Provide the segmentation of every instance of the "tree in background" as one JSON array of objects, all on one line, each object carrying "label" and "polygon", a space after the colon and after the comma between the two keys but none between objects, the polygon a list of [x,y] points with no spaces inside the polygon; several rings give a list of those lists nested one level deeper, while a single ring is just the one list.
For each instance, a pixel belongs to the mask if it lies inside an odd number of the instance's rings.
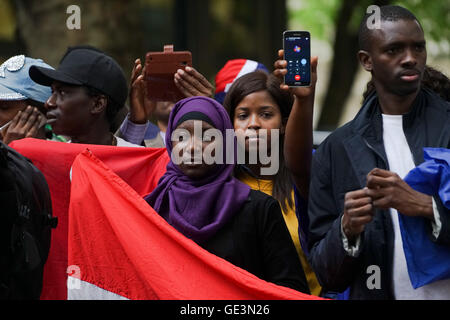
[{"label": "tree in background", "polygon": [[[141,20],[134,15],[139,9],[139,1],[83,0],[78,1],[68,0],[48,0],[44,1],[22,0],[14,0],[13,4],[16,12],[18,32],[24,43],[29,56],[42,58],[52,66],[57,66],[68,46],[83,44],[93,45],[106,52],[117,60],[127,74],[131,72],[134,59],[142,52],[142,33],[132,31],[141,29]],[[70,15],[66,12],[68,7],[74,4],[80,7],[81,13],[81,29],[70,30],[66,23]]]},{"label": "tree in background", "polygon": [[24,47],[17,35],[17,31],[15,14],[13,5],[12,1],[8,0],[1,0],[0,3],[0,62],[18,53],[24,51]]},{"label": "tree in background", "polygon": [[[164,0],[135,0],[131,1],[115,0],[48,0],[44,1],[30,0],[1,0],[9,3],[15,15],[17,33],[15,49],[20,47],[22,52],[34,57],[41,57],[55,67],[69,45],[90,44],[108,53],[119,62],[126,74],[130,74],[135,58],[139,57],[143,59],[147,51],[162,51],[164,44],[174,44],[175,50],[188,50],[192,52],[194,67],[201,71],[208,79],[213,80],[215,75],[227,60],[234,58],[247,58],[260,61],[270,68],[277,56],[277,51],[281,46],[281,35],[286,25],[286,0]],[[70,5],[78,5],[81,11],[81,30],[69,30],[65,24],[70,15],[66,11]]]},{"label": "tree in background", "polygon": [[332,64],[329,80],[325,97],[321,114],[319,119],[318,130],[331,131],[336,128],[340,117],[344,109],[346,98],[348,97],[357,73],[359,63],[356,58],[356,54],[358,50],[358,30],[362,17],[361,13],[365,11],[368,6],[372,4],[380,6],[390,4],[391,0],[378,0],[374,1],[366,0],[354,0],[352,1],[342,1],[337,14],[335,22],[335,29],[336,31],[333,46],[334,58]]},{"label": "tree in background", "polygon": [[[75,1],[71,0],[48,0],[44,1],[26,0],[9,0],[16,14],[17,37],[23,45],[22,53],[35,58],[41,58],[51,65],[56,67],[69,46],[89,44],[104,51],[115,59],[125,72],[126,78],[130,74],[136,57],[143,56],[145,51],[143,39],[146,35],[142,32],[143,26],[141,16],[141,1],[99,0],[92,1],[86,0]],[[80,29],[68,29],[67,20],[71,17],[71,13],[67,13],[67,8],[75,3],[80,8],[81,18]],[[112,127],[118,127],[127,112],[125,108],[117,115],[116,124]]]},{"label": "tree in background", "polygon": [[330,39],[333,49],[333,57],[329,74],[329,80],[325,92],[325,96],[317,127],[318,130],[332,131],[337,127],[347,99],[350,93],[358,68],[358,62],[356,56],[358,49],[358,39],[357,35],[360,22],[369,5],[376,5],[397,4],[408,8],[416,15],[423,25],[427,39],[431,39],[438,43],[444,43],[443,47],[447,46],[447,56],[450,36],[450,30],[447,25],[450,20],[450,2],[446,1],[406,0],[401,1],[383,0],[370,1],[366,0],[317,0],[313,1],[303,1],[302,6],[290,12],[290,19],[300,22],[305,29],[311,30],[312,35],[324,40]]},{"label": "tree in background", "polygon": [[[56,66],[69,45],[90,44],[108,53],[119,62],[128,77],[136,57],[143,59],[147,51],[161,51],[164,44],[174,44],[176,50],[188,50],[192,52],[194,67],[201,72],[213,83],[215,74],[231,58],[245,58],[263,62],[270,70],[282,45],[282,32],[287,29],[287,19],[300,22],[304,29],[311,31],[312,37],[328,41],[332,44],[333,59],[328,73],[329,77],[318,126],[318,130],[334,130],[338,124],[358,70],[357,53],[357,33],[360,21],[367,7],[372,4],[382,5],[389,3],[399,4],[411,9],[422,22],[427,38],[442,44],[443,54],[448,56],[450,33],[448,22],[450,18],[450,1],[404,0],[400,1],[386,0],[289,0],[301,7],[288,11],[286,7],[287,0],[135,0],[131,1],[115,0],[0,0],[0,57],[5,59],[15,54],[23,53],[36,58],[42,58],[51,65]],[[69,30],[65,24],[70,15],[66,13],[67,7],[74,4],[81,8],[81,30]]]},{"label": "tree in background", "polygon": [[230,59],[242,58],[255,60],[264,64],[270,69],[277,58],[277,52],[282,46],[282,33],[286,27],[286,0],[188,0],[175,0],[176,17],[175,21],[177,37],[175,43],[179,44],[181,48],[191,50],[193,54],[193,65],[198,69],[212,82],[216,73]]}]

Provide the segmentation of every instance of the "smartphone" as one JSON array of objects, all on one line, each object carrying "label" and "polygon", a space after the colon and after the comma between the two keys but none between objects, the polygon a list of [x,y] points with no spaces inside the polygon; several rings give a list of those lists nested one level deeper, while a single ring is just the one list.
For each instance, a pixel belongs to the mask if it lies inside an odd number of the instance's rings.
[{"label": "smartphone", "polygon": [[188,51],[173,51],[173,45],[165,45],[162,52],[149,52],[146,54],[145,65],[145,74],[144,76],[147,83],[147,94],[150,100],[157,101],[167,101],[176,102],[181,99],[185,98],[176,86],[174,82],[174,75],[178,69],[185,69],[186,66],[192,66],[192,54]]},{"label": "smartphone", "polygon": [[311,69],[310,60],[311,56],[310,49],[310,42],[311,40],[309,31],[283,31],[283,40],[284,58],[287,62],[287,73],[284,80],[285,84],[291,87],[308,87],[311,83]]}]

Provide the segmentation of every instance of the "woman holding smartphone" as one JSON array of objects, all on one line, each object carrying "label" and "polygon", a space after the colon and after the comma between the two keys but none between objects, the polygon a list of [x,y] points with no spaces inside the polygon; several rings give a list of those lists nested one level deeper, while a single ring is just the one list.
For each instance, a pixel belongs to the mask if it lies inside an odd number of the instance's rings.
[{"label": "woman holding smartphone", "polygon": [[[238,165],[235,170],[235,176],[255,190],[259,190],[274,197],[279,203],[282,209],[283,217],[288,228],[306,276],[311,293],[320,296],[321,288],[303,250],[306,246],[299,237],[299,224],[296,213],[296,209],[305,212],[308,196],[310,168],[312,153],[312,121],[315,87],[317,76],[317,56],[311,60],[311,85],[307,87],[290,88],[282,83],[282,79],[287,72],[287,62],[283,59],[284,53],[281,49],[279,55],[280,60],[275,62],[275,70],[273,75],[258,71],[247,74],[237,79],[230,88],[224,100],[224,106],[229,114],[239,141],[243,141],[247,160],[251,152],[259,153],[260,146],[264,143],[269,151],[272,144],[272,130],[278,130],[279,155],[276,159],[279,163],[279,169],[277,173],[269,175],[261,175],[261,169],[270,165],[264,164],[260,161],[254,164]],[[297,189],[297,205],[302,208],[296,208],[294,193],[294,184]],[[267,138],[259,135],[262,129],[267,129]],[[286,158],[295,161],[295,166],[290,166]],[[293,172],[290,167],[299,168]],[[259,136],[251,137],[256,132]],[[245,135],[244,139],[238,136]],[[275,159],[273,154],[270,159]],[[252,150],[256,146],[257,150]]]}]

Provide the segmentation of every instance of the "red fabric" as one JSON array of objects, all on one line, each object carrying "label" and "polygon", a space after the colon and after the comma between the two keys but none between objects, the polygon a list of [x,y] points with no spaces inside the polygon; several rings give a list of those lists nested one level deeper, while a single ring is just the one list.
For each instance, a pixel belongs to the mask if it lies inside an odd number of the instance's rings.
[{"label": "red fabric", "polygon": [[33,139],[28,138],[12,142],[10,146],[31,160],[43,173],[47,180],[52,198],[53,215],[58,217],[58,227],[52,231],[52,239],[49,257],[44,270],[44,285],[41,299],[67,299],[66,272],[68,264],[68,213],[70,194],[70,169],[76,156],[87,148],[95,153],[97,157],[106,163],[113,171],[142,196],[151,192],[155,187],[160,177],[164,174],[169,158],[165,148],[140,148],[74,144]]},{"label": "red fabric", "polygon": [[245,59],[235,59],[227,62],[221,70],[217,74],[215,78],[215,82],[216,88],[215,93],[224,92],[226,85],[233,82],[236,78],[240,71],[241,71],[247,60]]},{"label": "red fabric", "polygon": [[91,152],[87,151],[78,156],[73,164],[71,197],[69,213],[70,218],[69,237],[69,264],[80,267],[80,279],[130,299],[210,299],[225,300],[250,299],[254,300],[277,299],[318,299],[318,298],[264,281],[203,249],[173,228],[151,208],[144,199]]}]

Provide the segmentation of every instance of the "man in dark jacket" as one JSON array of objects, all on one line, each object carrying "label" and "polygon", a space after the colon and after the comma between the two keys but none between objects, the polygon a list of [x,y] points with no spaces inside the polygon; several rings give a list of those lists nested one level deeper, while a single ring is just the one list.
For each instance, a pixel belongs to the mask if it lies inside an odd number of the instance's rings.
[{"label": "man in dark jacket", "polygon": [[412,288],[408,275],[398,220],[400,214],[423,217],[429,226],[430,237],[437,243],[450,247],[450,212],[443,205],[438,195],[432,197],[413,190],[401,179],[413,168],[423,162],[423,147],[450,147],[450,104],[420,85],[427,57],[423,29],[412,13],[398,6],[382,6],[380,29],[368,29],[366,16],[360,27],[360,50],[357,57],[365,70],[371,72],[376,91],[364,100],[362,108],[353,120],[331,134],[318,149],[313,159],[309,206],[310,230],[310,261],[324,290],[341,292],[350,287],[350,299],[450,299],[450,279],[437,281],[417,289]]}]

